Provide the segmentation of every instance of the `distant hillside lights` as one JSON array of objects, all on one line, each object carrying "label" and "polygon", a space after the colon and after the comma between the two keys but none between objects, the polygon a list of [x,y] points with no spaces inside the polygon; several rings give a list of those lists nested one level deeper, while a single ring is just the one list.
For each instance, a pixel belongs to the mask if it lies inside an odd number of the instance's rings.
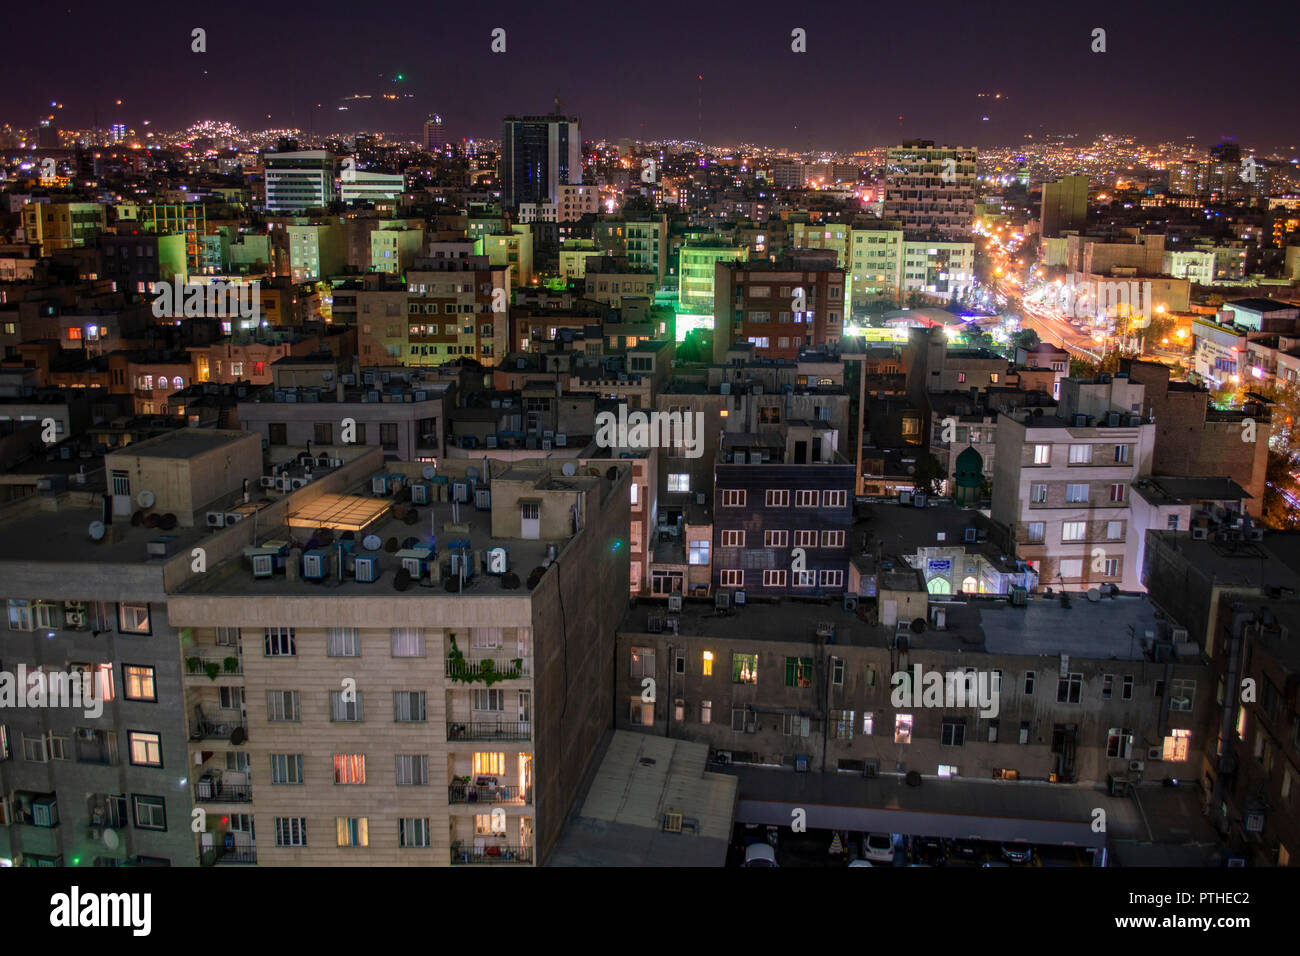
[{"label": "distant hillside lights", "polygon": [[628,411],[627,404],[621,404],[617,412],[603,411],[596,416],[596,442],[598,447],[614,449],[647,450],[654,448],[684,448],[686,458],[697,459],[703,456],[704,412],[658,412]]},{"label": "distant hillside lights", "polygon": [[178,274],[172,282],[162,281],[155,284],[157,295],[152,304],[153,315],[157,318],[203,317],[210,318],[253,318],[260,313],[260,280],[247,284],[240,284],[217,280],[206,283],[185,283]]}]

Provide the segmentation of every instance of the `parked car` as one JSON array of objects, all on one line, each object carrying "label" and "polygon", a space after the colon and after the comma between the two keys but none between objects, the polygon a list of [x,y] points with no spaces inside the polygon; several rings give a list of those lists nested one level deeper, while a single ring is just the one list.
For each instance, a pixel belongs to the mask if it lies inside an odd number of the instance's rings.
[{"label": "parked car", "polygon": [[774,850],[771,845],[765,842],[750,844],[746,849],[743,867],[778,867]]},{"label": "parked car", "polygon": [[1033,847],[1027,843],[1009,843],[1003,842],[1000,848],[1002,859],[1009,863],[1022,864],[1030,863],[1033,858]]},{"label": "parked car", "polygon": [[869,861],[861,859],[851,861],[848,865],[850,867],[871,867],[874,865]]},{"label": "parked car", "polygon": [[972,840],[953,840],[950,845],[950,855],[952,859],[972,863],[981,861],[985,855],[985,848],[980,842]]},{"label": "parked car", "polygon": [[982,864],[980,868],[1009,868],[1011,864],[1000,861],[990,861]]},{"label": "parked car", "polygon": [[947,857],[942,840],[936,837],[923,837],[912,840],[912,857],[914,863],[933,866],[941,866],[947,862]]},{"label": "parked car", "polygon": [[863,836],[862,847],[862,856],[865,860],[887,864],[892,864],[895,856],[894,842],[891,835],[886,833],[868,833]]}]

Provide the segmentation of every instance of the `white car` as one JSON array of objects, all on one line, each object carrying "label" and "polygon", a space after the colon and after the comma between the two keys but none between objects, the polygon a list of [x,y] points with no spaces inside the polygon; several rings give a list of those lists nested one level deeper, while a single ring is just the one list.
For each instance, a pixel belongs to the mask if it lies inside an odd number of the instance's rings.
[{"label": "white car", "polygon": [[864,836],[862,844],[862,856],[864,860],[888,864],[892,864],[895,857],[894,843],[890,834],[884,833],[869,833]]},{"label": "white car", "polygon": [[768,843],[753,843],[746,848],[743,866],[748,867],[778,867],[774,850]]},{"label": "white car", "polygon": [[848,865],[850,867],[872,867],[874,864],[866,860],[859,859],[851,861]]}]

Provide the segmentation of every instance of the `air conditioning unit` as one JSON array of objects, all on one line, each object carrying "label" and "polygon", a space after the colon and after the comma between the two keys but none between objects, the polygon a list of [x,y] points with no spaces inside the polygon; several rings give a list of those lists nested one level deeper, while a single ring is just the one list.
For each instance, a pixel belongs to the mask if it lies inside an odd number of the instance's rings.
[{"label": "air conditioning unit", "polygon": [[1264,531],[1262,528],[1254,527],[1249,530],[1247,535],[1248,540],[1257,541],[1262,541],[1264,537]]},{"label": "air conditioning unit", "polygon": [[1192,538],[1195,540],[1208,540],[1208,529],[1204,527],[1195,527],[1191,529]]},{"label": "air conditioning unit", "polygon": [[246,516],[241,512],[229,512],[225,514],[225,522],[227,526],[232,525],[242,520]]},{"label": "air conditioning unit", "polygon": [[320,456],[315,459],[315,463],[317,467],[322,468],[330,467],[331,459],[325,456]]},{"label": "air conditioning unit", "polygon": [[289,492],[293,487],[293,479],[286,475],[282,475],[277,482],[277,489],[283,492]]},{"label": "air conditioning unit", "polygon": [[552,439],[543,439],[541,445],[543,450],[552,450]]},{"label": "air conditioning unit", "polygon": [[1162,759],[1163,753],[1162,749],[1159,747],[1153,747],[1148,749],[1147,760],[1152,761],[1158,761]]},{"label": "air conditioning unit", "polygon": [[859,596],[846,593],[843,597],[843,607],[846,612],[856,612],[858,608]]},{"label": "air conditioning unit", "polygon": [[475,509],[481,511],[491,511],[491,493],[490,489],[484,488],[477,488],[474,494],[474,501]]},{"label": "air conditioning unit", "polygon": [[271,489],[277,487],[277,477],[273,475],[268,476],[261,476],[260,481],[260,486],[265,489]]},{"label": "air conditioning unit", "polygon": [[302,560],[303,577],[318,580],[323,579],[326,574],[327,566],[325,552],[313,551],[304,554]]},{"label": "air conditioning unit", "polygon": [[292,478],[290,481],[290,486],[292,490],[296,490],[305,487],[309,480],[305,478]]},{"label": "air conditioning unit", "polygon": [[496,449],[498,446],[498,439],[496,435],[489,435],[485,437],[485,447],[488,449]]},{"label": "air conditioning unit", "polygon": [[389,493],[389,488],[388,477],[385,475],[374,475],[371,480],[371,488],[372,494],[381,495],[385,495]]},{"label": "air conditioning unit", "polygon": [[683,599],[681,594],[670,594],[668,600],[668,608],[669,612],[681,612],[683,605]]},{"label": "air conditioning unit", "polygon": [[426,484],[416,482],[410,486],[412,504],[423,505],[430,503],[429,486]]},{"label": "air conditioning unit", "polygon": [[207,526],[217,528],[225,527],[226,523],[226,514],[223,512],[208,512],[206,515]]},{"label": "air conditioning unit", "polygon": [[1140,773],[1144,771],[1146,762],[1138,760],[1131,760],[1129,763],[1129,771],[1135,773]]},{"label": "air conditioning unit", "polygon": [[867,778],[874,778],[878,776],[879,768],[878,761],[874,760],[865,760],[863,775]]},{"label": "air conditioning unit", "polygon": [[86,626],[87,617],[85,610],[81,611],[65,611],[65,625],[70,628],[82,628]]},{"label": "air conditioning unit", "polygon": [[732,761],[732,753],[729,751],[715,751],[713,758],[713,763],[720,765],[729,765]]},{"label": "air conditioning unit", "polygon": [[87,837],[92,842],[96,842],[100,839],[101,833],[100,828],[96,827],[90,827],[87,831]]},{"label": "air conditioning unit", "polygon": [[567,447],[567,435],[564,433],[557,433],[554,438],[555,447]]},{"label": "air conditioning unit", "polygon": [[[402,559],[402,567],[408,571],[413,579],[418,580],[423,576],[423,563],[421,559],[414,557],[407,557]],[[458,555],[453,555],[453,561]]]},{"label": "air conditioning unit", "polygon": [[354,560],[354,578],[359,582],[367,583],[374,582],[378,576],[378,564],[377,557],[373,555],[357,555]]},{"label": "air conditioning unit", "polygon": [[262,578],[271,577],[274,572],[274,564],[272,556],[268,554],[262,555],[253,555],[251,560],[252,564],[253,576],[257,578]]},{"label": "air conditioning unit", "polygon": [[1189,633],[1187,628],[1178,627],[1172,629],[1172,635],[1171,639],[1175,643],[1185,642],[1189,640]]},{"label": "air conditioning unit", "polygon": [[344,460],[340,458],[331,458],[330,461],[330,467],[335,468],[342,467]]}]

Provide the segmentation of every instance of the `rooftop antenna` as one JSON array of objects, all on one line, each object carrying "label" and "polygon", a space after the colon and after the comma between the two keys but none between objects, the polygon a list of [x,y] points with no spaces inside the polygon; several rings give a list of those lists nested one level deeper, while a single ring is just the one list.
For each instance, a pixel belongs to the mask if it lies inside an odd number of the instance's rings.
[{"label": "rooftop antenna", "polygon": [[556,115],[561,115],[563,108],[566,104],[561,99],[559,90],[557,89],[554,99],[554,111]]}]

